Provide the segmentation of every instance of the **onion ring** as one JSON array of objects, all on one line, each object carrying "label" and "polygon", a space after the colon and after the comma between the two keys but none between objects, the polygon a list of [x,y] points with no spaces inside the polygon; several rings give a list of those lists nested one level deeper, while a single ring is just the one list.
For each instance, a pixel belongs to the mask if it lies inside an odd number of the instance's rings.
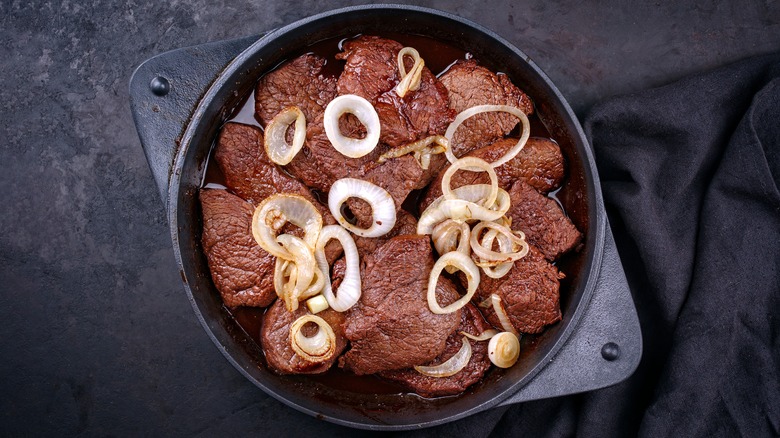
[{"label": "onion ring", "polygon": [[[529,252],[529,246],[527,242],[508,228],[494,222],[483,221],[473,227],[470,238],[470,243],[473,253],[483,261],[504,263],[509,261],[513,262],[522,258]],[[504,252],[503,247],[501,252],[492,251],[492,240],[490,240],[490,246],[484,246],[479,241],[479,235],[484,228],[495,230],[501,235],[511,240],[512,248],[504,248],[512,252]],[[499,239],[499,247],[506,246],[501,244],[501,239]],[[515,250],[516,246],[520,250]]]},{"label": "onion ring", "polygon": [[265,251],[274,256],[289,260],[293,259],[291,253],[276,241],[276,234],[288,221],[304,230],[304,235],[303,239],[310,248],[314,248],[322,225],[322,216],[310,201],[300,195],[285,193],[271,195],[260,203],[254,211],[252,221],[252,233],[255,240]]},{"label": "onion ring", "polygon": [[499,188],[496,202],[490,209],[476,203],[480,200],[485,199],[491,190],[491,186],[484,184],[477,184],[460,187],[453,190],[456,198],[448,200],[441,196],[428,206],[419,218],[417,229],[417,234],[431,234],[433,227],[447,219],[452,219],[462,221],[474,220],[489,221],[497,220],[507,212],[510,206],[509,194],[504,190]]},{"label": "onion ring", "polygon": [[[427,300],[430,311],[435,314],[445,314],[454,312],[466,305],[473,296],[480,282],[479,268],[474,263],[469,256],[459,252],[453,251],[443,255],[437,260],[432,269],[429,277],[427,293]],[[467,279],[468,285],[466,294],[454,302],[442,308],[437,301],[436,296],[436,288],[441,271],[447,266],[454,266],[463,272]]]},{"label": "onion ring", "polygon": [[[378,237],[384,235],[394,227],[396,220],[396,208],[394,200],[386,190],[367,181],[353,178],[343,178],[336,181],[331,187],[328,197],[328,205],[331,212],[341,226],[361,237]],[[347,199],[353,197],[360,198],[372,206],[372,225],[366,229],[361,229],[350,223],[345,219],[341,211],[341,206]]]},{"label": "onion ring", "polygon": [[463,157],[451,164],[444,174],[442,180],[442,192],[445,199],[457,199],[450,186],[451,178],[458,170],[479,171],[485,171],[489,176],[491,189],[487,197],[481,205],[489,208],[495,203],[499,188],[497,175],[495,171],[488,162],[476,157]]},{"label": "onion ring", "polygon": [[415,370],[426,376],[438,378],[451,376],[463,370],[470,361],[472,354],[472,348],[466,336],[462,337],[462,348],[446,361],[436,366],[414,366]]},{"label": "onion ring", "polygon": [[[348,94],[334,98],[327,106],[324,112],[324,127],[327,137],[337,151],[350,158],[359,158],[371,152],[376,146],[379,140],[381,127],[378,115],[371,103],[357,95]],[[339,118],[346,113],[353,114],[365,126],[367,133],[364,139],[350,138],[342,134],[339,125]]]},{"label": "onion ring", "polygon": [[[312,362],[317,363],[326,361],[334,356],[336,349],[336,339],[334,331],[328,323],[323,319],[315,315],[304,315],[295,320],[290,327],[290,336],[291,346],[297,355],[306,360]],[[319,329],[315,335],[311,337],[306,337],[302,332],[302,327],[310,322],[317,324]]]},{"label": "onion ring", "polygon": [[445,153],[450,162],[454,163],[457,159],[452,151],[452,145],[453,137],[458,127],[467,119],[475,115],[486,112],[506,112],[519,118],[523,126],[522,134],[516,145],[500,158],[491,164],[494,168],[504,164],[516,156],[522,149],[525,145],[530,135],[530,123],[526,114],[521,110],[515,107],[506,105],[479,105],[467,109],[458,114],[455,119],[449,126],[445,133],[445,137],[450,141],[450,146]]},{"label": "onion ring", "polygon": [[[264,137],[264,146],[266,153],[270,160],[279,165],[285,165],[291,162],[294,157],[301,149],[304,143],[306,136],[306,120],[304,114],[297,106],[287,108],[276,115],[265,128]],[[286,134],[289,126],[295,123],[292,144],[288,144],[286,140]]]},{"label": "onion ring", "polygon": [[346,264],[346,272],[336,294],[333,293],[330,275],[324,275],[324,285],[323,294],[331,308],[339,312],[344,312],[356,304],[361,295],[361,283],[359,257],[356,245],[352,237],[347,230],[337,225],[323,227],[314,254],[319,269],[324,273],[329,273],[330,269],[324,251],[324,247],[330,240],[335,239],[340,242],[344,252]]}]

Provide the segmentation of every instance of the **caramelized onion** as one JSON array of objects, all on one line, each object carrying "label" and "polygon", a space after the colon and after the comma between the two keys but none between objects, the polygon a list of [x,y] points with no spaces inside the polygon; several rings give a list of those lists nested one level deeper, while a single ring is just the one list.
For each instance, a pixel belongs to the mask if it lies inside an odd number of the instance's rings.
[{"label": "caramelized onion", "polygon": [[[327,137],[337,151],[350,158],[359,158],[371,152],[378,143],[381,129],[378,114],[369,101],[357,95],[349,94],[335,97],[327,106],[324,113],[324,127]],[[361,139],[351,138],[343,135],[340,130],[339,121],[342,115],[348,113],[353,114],[365,127],[367,132],[365,138]]]},{"label": "caramelized onion", "polygon": [[[527,254],[529,250],[529,246],[523,237],[518,236],[510,229],[502,225],[492,222],[483,221],[473,227],[470,238],[470,242],[473,253],[483,261],[503,263],[506,262],[519,260]],[[511,242],[511,248],[502,245],[502,240],[499,238],[499,245],[501,252],[492,251],[492,240],[485,239],[480,243],[479,237],[482,230],[487,229],[495,230],[504,239],[509,239]]]},{"label": "caramelized onion", "polygon": [[254,239],[265,251],[274,256],[289,260],[293,258],[289,251],[280,245],[276,240],[276,235],[285,224],[289,222],[301,228],[305,234],[303,239],[310,248],[314,248],[322,225],[322,216],[310,201],[300,195],[284,193],[286,194],[275,194],[262,201],[255,209],[252,221],[252,231]]},{"label": "caramelized onion", "polygon": [[470,343],[465,336],[462,339],[462,346],[457,353],[456,353],[446,361],[436,366],[414,366],[415,370],[424,375],[438,378],[451,376],[463,370],[470,361],[472,354],[472,349]]},{"label": "caramelized onion", "polygon": [[479,203],[484,206],[489,208],[495,203],[499,188],[497,175],[495,171],[488,162],[476,157],[466,157],[456,160],[445,172],[442,181],[442,192],[445,199],[457,199],[450,186],[450,182],[452,177],[458,170],[462,169],[474,172],[477,171],[483,171],[489,174],[491,188],[486,199]]},{"label": "caramelized onion", "polygon": [[[394,200],[386,190],[374,184],[363,180],[351,178],[343,178],[336,181],[332,186],[328,195],[328,205],[331,212],[341,226],[355,234],[364,237],[378,237],[384,235],[394,227],[396,220],[396,209]],[[366,229],[361,229],[350,223],[342,215],[341,206],[347,199],[353,197],[359,198],[367,202],[372,207],[372,225]]]},{"label": "caramelized onion", "polygon": [[452,151],[452,143],[453,137],[458,127],[467,119],[475,115],[486,112],[506,112],[515,116],[520,119],[523,127],[521,137],[512,149],[511,149],[503,156],[491,164],[494,168],[504,164],[516,156],[525,145],[530,135],[530,123],[525,113],[518,108],[506,105],[479,105],[467,109],[458,114],[455,119],[449,126],[445,133],[445,135],[451,146],[445,153],[450,162],[454,163],[457,159]]},{"label": "caramelized onion", "polygon": [[488,356],[491,362],[498,367],[503,368],[509,368],[517,362],[520,351],[520,346],[518,338],[515,334],[508,332],[501,332],[491,338],[488,347]]},{"label": "caramelized onion", "polygon": [[[483,272],[490,278],[501,278],[509,272],[513,266],[514,262],[510,261],[506,262],[477,262],[476,265],[482,268]],[[481,242],[481,246],[485,248],[492,248],[493,242],[498,237],[499,248],[502,253],[511,252],[512,244],[511,240],[507,237],[498,233],[495,229],[491,229],[483,236],[483,240]]]},{"label": "caramelized onion", "polygon": [[[480,280],[479,270],[470,257],[457,251],[453,251],[442,255],[435,263],[431,271],[428,283],[427,296],[428,305],[432,313],[437,314],[445,314],[454,312],[466,305],[473,296],[479,284]],[[436,287],[441,271],[447,266],[453,266],[463,272],[466,277],[468,284],[466,294],[456,301],[442,308],[439,304],[436,298]]]},{"label": "caramelized onion", "polygon": [[[421,76],[424,65],[424,61],[420,56],[417,50],[411,47],[405,47],[399,51],[397,58],[398,66],[401,79],[395,90],[399,97],[403,98],[410,91],[415,91],[419,89],[421,82]],[[404,61],[404,56],[409,56],[413,58],[414,64],[410,71],[406,72]]]},{"label": "caramelized onion", "polygon": [[325,256],[324,247],[331,239],[337,239],[343,248],[346,264],[345,275],[336,294],[333,293],[330,275],[324,275],[324,285],[323,294],[330,306],[336,311],[343,312],[352,307],[359,299],[361,295],[361,281],[358,251],[354,240],[348,231],[337,225],[323,227],[315,251],[315,256],[319,269],[323,272],[329,273],[330,269]]},{"label": "caramelized onion", "polygon": [[[334,356],[336,349],[336,339],[334,331],[324,319],[315,315],[304,315],[294,321],[290,328],[290,336],[291,346],[297,355],[306,360],[312,362],[317,363],[326,361]],[[302,332],[302,328],[310,321],[318,326],[318,330],[313,336],[309,337],[305,336]]]},{"label": "caramelized onion", "polygon": [[494,336],[500,332],[494,329],[488,329],[483,332],[477,336],[461,331],[460,333],[465,336],[475,341],[483,341],[491,339]]},{"label": "caramelized onion", "polygon": [[[286,109],[277,114],[265,128],[264,137],[264,145],[266,153],[273,162],[280,165],[285,165],[291,162],[294,157],[301,149],[304,143],[306,136],[306,121],[303,113],[298,107],[294,106]],[[288,144],[286,140],[286,135],[288,128],[294,123],[294,132],[292,144]]]},{"label": "caramelized onion", "polygon": [[420,165],[422,169],[427,170],[429,166],[431,156],[445,152],[449,144],[445,137],[438,135],[434,135],[402,146],[389,151],[379,157],[378,162],[382,163],[392,158],[397,158],[405,155],[409,153],[414,153],[414,156]]},{"label": "caramelized onion", "polygon": [[433,227],[447,219],[462,221],[474,220],[491,221],[497,220],[507,212],[510,206],[509,194],[504,190],[499,188],[496,202],[490,209],[477,203],[487,198],[492,189],[490,185],[482,184],[476,184],[460,187],[452,191],[457,199],[446,199],[442,195],[427,207],[418,220],[417,234],[431,234]]}]

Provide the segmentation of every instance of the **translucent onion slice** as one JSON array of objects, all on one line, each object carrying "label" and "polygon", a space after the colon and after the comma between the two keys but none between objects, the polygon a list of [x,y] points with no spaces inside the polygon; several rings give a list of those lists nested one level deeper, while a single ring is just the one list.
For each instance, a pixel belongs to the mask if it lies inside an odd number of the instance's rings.
[{"label": "translucent onion slice", "polygon": [[360,297],[362,290],[358,252],[354,240],[347,230],[337,225],[323,227],[315,249],[315,256],[319,269],[323,272],[329,273],[330,269],[323,249],[330,240],[336,239],[340,242],[344,252],[346,264],[345,275],[335,295],[332,289],[330,275],[324,275],[324,283],[323,294],[331,308],[339,312],[344,312],[356,304]]},{"label": "translucent onion slice", "polygon": [[502,305],[500,296],[496,294],[491,294],[489,299],[502,327],[505,331],[517,335],[519,334],[512,324],[507,314]]},{"label": "translucent onion slice", "polygon": [[[291,346],[297,355],[306,360],[311,362],[318,363],[326,361],[334,356],[336,349],[336,339],[334,331],[328,323],[323,319],[315,315],[304,315],[295,320],[290,327],[290,336]],[[318,326],[318,331],[313,336],[308,337],[303,334],[302,329],[310,321]]]},{"label": "translucent onion slice", "polygon": [[425,138],[391,150],[385,153],[379,157],[378,162],[382,163],[392,158],[397,158],[413,152],[415,158],[423,170],[428,169],[431,156],[445,152],[449,144],[445,137],[440,135],[433,135]]},{"label": "translucent onion slice", "polygon": [[[470,256],[470,229],[467,223],[448,219],[433,228],[431,235],[437,253],[441,255],[451,251],[457,251]],[[451,274],[458,270],[453,266],[448,266],[444,269]]]},{"label": "translucent onion slice", "polygon": [[[497,279],[507,275],[515,263],[510,261],[501,263],[491,262],[486,263],[482,262],[477,262],[476,265],[482,268],[483,271],[488,277]],[[484,236],[481,242],[481,246],[485,248],[492,248],[494,240],[498,237],[499,247],[500,251],[503,253],[512,251],[512,243],[510,239],[502,234],[501,235],[494,229],[490,229]]]},{"label": "translucent onion slice", "polygon": [[[398,66],[401,79],[395,90],[399,97],[403,98],[410,91],[415,91],[419,89],[421,82],[421,76],[424,65],[424,61],[420,56],[417,50],[411,47],[405,47],[399,51],[397,58]],[[409,56],[413,58],[414,64],[410,71],[406,72],[404,61],[404,56]]]},{"label": "translucent onion slice", "polygon": [[509,194],[504,190],[499,188],[496,202],[490,209],[476,203],[488,197],[492,186],[484,184],[477,184],[460,187],[452,191],[457,199],[446,200],[442,195],[427,207],[418,221],[417,234],[431,234],[433,227],[447,219],[462,221],[474,220],[491,221],[497,220],[507,212],[510,206]]},{"label": "translucent onion slice", "polygon": [[291,281],[291,277],[297,276],[295,264],[288,260],[285,260],[277,257],[275,260],[274,277],[274,288],[278,297],[284,300],[288,291],[285,289],[290,287],[291,282],[294,285],[294,279]]},{"label": "translucent onion slice", "polygon": [[[453,251],[442,255],[435,263],[431,271],[428,283],[427,296],[428,305],[432,313],[437,314],[445,314],[454,312],[466,305],[472,298],[479,284],[480,280],[479,268],[474,263],[469,256],[462,253]],[[436,298],[436,288],[441,271],[447,266],[454,266],[465,274],[468,284],[466,294],[456,301],[442,308],[439,304]]]},{"label": "translucent onion slice", "polygon": [[414,366],[415,370],[426,376],[440,378],[454,375],[464,369],[471,359],[472,353],[472,349],[470,343],[465,336],[462,339],[462,346],[457,353],[456,353],[446,361],[436,366]]},{"label": "translucent onion slice", "polygon": [[322,216],[312,203],[300,195],[284,193],[272,195],[261,202],[254,211],[252,222],[252,229],[253,237],[264,250],[274,256],[289,260],[294,259],[289,251],[280,245],[276,240],[276,236],[280,229],[288,222],[300,227],[304,233],[303,239],[310,248],[314,249],[322,224]]},{"label": "translucent onion slice", "polygon": [[[394,227],[396,220],[396,209],[394,200],[386,190],[374,184],[363,180],[351,178],[342,178],[333,184],[328,195],[328,207],[341,226],[355,234],[364,237],[378,237],[384,235]],[[372,207],[372,225],[366,229],[361,229],[350,223],[342,216],[341,206],[347,199],[352,197],[359,198],[367,202]]]},{"label": "translucent onion slice", "polygon": [[518,337],[514,334],[509,332],[501,332],[491,338],[488,347],[488,357],[493,364],[500,368],[509,368],[517,362],[520,351],[520,346]]},{"label": "translucent onion slice", "polygon": [[465,336],[475,341],[483,341],[491,339],[494,336],[500,332],[494,329],[488,329],[483,332],[477,336],[461,331],[460,333]]},{"label": "translucent onion slice", "polygon": [[479,203],[486,207],[492,206],[496,200],[499,188],[497,175],[495,171],[488,162],[476,157],[464,157],[455,161],[444,173],[442,181],[442,191],[445,199],[458,199],[450,186],[450,182],[452,177],[458,170],[481,171],[488,173],[490,180],[490,191],[486,199]]},{"label": "translucent onion slice", "polygon": [[[458,127],[467,119],[478,114],[488,112],[506,112],[519,118],[523,126],[521,137],[513,148],[509,150],[506,154],[491,164],[494,168],[504,164],[516,156],[525,145],[530,135],[530,123],[525,113],[518,108],[505,105],[479,105],[467,109],[458,114],[455,119],[449,126],[444,135],[452,145],[452,139]],[[445,153],[450,162],[454,163],[457,159],[452,151],[451,146]]]},{"label": "translucent onion slice", "polygon": [[[349,94],[335,97],[327,106],[324,113],[324,126],[327,137],[337,151],[350,158],[359,158],[371,152],[378,143],[380,135],[380,121],[377,113],[373,106],[365,99],[356,95]],[[361,139],[350,138],[342,134],[339,125],[339,118],[346,113],[353,114],[365,127],[367,132],[365,138]]]},{"label": "translucent onion slice", "polygon": [[[294,106],[286,109],[277,114],[265,128],[264,137],[264,144],[265,150],[269,158],[276,164],[283,165],[290,163],[295,156],[301,149],[304,143],[306,136],[306,121],[303,113],[298,107]],[[288,144],[286,140],[286,134],[289,127],[294,123],[294,132],[292,144]]]},{"label": "translucent onion slice", "polygon": [[[473,227],[470,239],[470,243],[473,253],[483,261],[504,263],[511,261],[513,262],[522,258],[529,252],[529,245],[524,239],[517,235],[510,229],[504,226],[494,222],[483,221]],[[500,252],[492,251],[492,241],[487,244],[486,240],[479,242],[479,237],[483,229],[493,229],[512,242],[511,248],[502,247],[500,239],[499,242]]]}]

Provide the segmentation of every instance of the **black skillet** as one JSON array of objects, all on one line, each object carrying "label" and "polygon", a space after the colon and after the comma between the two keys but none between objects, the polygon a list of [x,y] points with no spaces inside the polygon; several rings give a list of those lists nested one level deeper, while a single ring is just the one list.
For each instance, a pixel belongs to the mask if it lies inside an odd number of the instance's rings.
[{"label": "black skillet", "polygon": [[[615,384],[629,376],[638,365],[642,347],[638,320],[605,214],[593,153],[572,110],[550,80],[526,55],[498,35],[474,23],[441,11],[401,5],[373,5],[341,9],[307,18],[264,35],[185,48],[157,56],[138,67],[130,82],[131,105],[137,129],[160,193],[166,204],[173,245],[183,284],[201,324],[225,357],[250,381],[285,404],[313,416],[347,426],[376,430],[412,429],[445,423],[500,405],[591,390]],[[213,285],[200,244],[201,223],[196,193],[203,180],[207,155],[220,126],[251,90],[259,77],[293,54],[304,52],[312,43],[331,38],[390,32],[428,36],[467,51],[491,69],[504,72],[531,96],[545,128],[560,144],[568,163],[569,181],[558,197],[580,230],[584,230],[585,242],[579,253],[565,262],[569,275],[562,285],[562,320],[537,337],[525,339],[520,362],[507,371],[495,370],[463,395],[429,400],[410,394],[357,392],[304,376],[276,376],[265,368],[259,347],[224,307]]]}]

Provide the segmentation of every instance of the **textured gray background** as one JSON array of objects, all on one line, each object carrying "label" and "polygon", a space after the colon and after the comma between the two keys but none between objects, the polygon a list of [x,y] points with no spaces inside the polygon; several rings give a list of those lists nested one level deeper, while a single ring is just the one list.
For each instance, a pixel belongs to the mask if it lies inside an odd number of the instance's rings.
[{"label": "textured gray background", "polygon": [[[0,163],[0,206],[0,434],[113,435],[143,434],[174,435],[282,432],[268,429],[263,417],[288,419],[286,433],[316,430],[336,435],[345,429],[307,417],[279,404],[249,383],[225,361],[200,327],[181,288],[162,207],[129,113],[127,84],[134,67],[155,54],[175,48],[260,33],[311,14],[360,2],[305,2],[214,0],[98,2],[91,1],[29,2],[2,0],[0,7]],[[638,5],[616,0],[589,5],[579,1],[483,2],[460,0],[428,2],[422,5],[449,11],[489,27],[521,48],[550,76],[581,117],[600,99],[667,83],[686,75],[754,55],[780,50],[780,1],[684,1]],[[500,410],[484,414],[480,420],[490,424],[501,414]],[[458,434],[457,423],[436,432]]]}]

